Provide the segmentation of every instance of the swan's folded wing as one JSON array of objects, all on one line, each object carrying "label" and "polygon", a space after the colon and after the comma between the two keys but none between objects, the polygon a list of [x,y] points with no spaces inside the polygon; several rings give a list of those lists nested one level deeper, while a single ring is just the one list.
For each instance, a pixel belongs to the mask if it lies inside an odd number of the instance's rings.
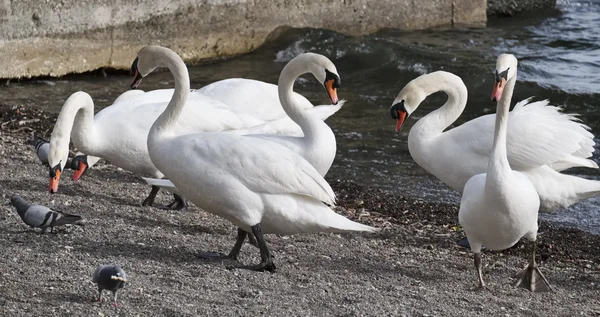
[{"label": "swan's folded wing", "polygon": [[[588,131],[588,127],[578,122],[573,115],[562,113],[558,107],[549,106],[547,100],[529,103],[527,99],[518,103],[510,113],[508,121],[507,142],[507,151],[509,163],[513,169],[524,170],[541,166],[556,164],[561,166],[568,165],[572,167],[577,166],[595,167],[595,163],[588,159],[594,150],[593,134]],[[450,130],[445,136],[461,142],[467,153],[489,157],[492,148],[495,120],[495,114],[490,114],[473,119],[458,127]]]},{"label": "swan's folded wing", "polygon": [[329,185],[313,166],[303,158],[282,145],[262,139],[239,136],[231,134],[213,133],[215,134],[207,134],[203,137],[194,139],[193,155],[205,161],[210,162],[212,168],[217,168],[236,179],[252,191],[273,194],[295,194],[309,196],[331,205],[335,205],[335,194]]},{"label": "swan's folded wing", "polygon": [[[212,83],[196,91],[212,99],[219,101],[230,107],[233,112],[247,114],[254,116],[258,119],[265,121],[275,120],[286,115],[280,103],[277,85],[256,80],[240,78],[231,78]],[[306,109],[313,107],[312,103],[300,94],[294,92],[293,97],[301,108]]]}]

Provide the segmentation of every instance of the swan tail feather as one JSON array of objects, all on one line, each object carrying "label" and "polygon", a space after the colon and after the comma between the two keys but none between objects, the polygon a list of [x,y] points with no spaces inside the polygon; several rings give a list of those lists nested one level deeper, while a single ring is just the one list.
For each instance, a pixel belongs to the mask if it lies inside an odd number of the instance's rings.
[{"label": "swan tail feather", "polygon": [[159,188],[167,190],[173,193],[179,193],[178,189],[175,186],[171,181],[167,179],[163,179],[149,178],[142,177],[142,178],[148,185],[155,186],[159,187]]},{"label": "swan tail feather", "polygon": [[349,219],[332,211],[327,215],[328,221],[323,222],[330,225],[324,231],[331,232],[348,232],[355,231],[372,232],[376,232],[380,230],[380,229],[356,222]]},{"label": "swan tail feather", "polygon": [[340,100],[337,105],[320,105],[312,107],[313,108],[306,109],[306,111],[318,117],[322,120],[324,121],[332,115],[334,114],[341,109],[344,104],[345,104],[346,100]]}]

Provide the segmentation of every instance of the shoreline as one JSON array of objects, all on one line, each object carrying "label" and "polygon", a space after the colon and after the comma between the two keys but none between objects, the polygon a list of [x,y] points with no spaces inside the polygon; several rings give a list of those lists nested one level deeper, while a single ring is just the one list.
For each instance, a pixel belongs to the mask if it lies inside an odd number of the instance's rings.
[{"label": "shoreline", "polygon": [[[269,235],[267,239],[274,253],[278,270],[275,274],[226,270],[223,264],[203,261],[194,257],[199,250],[227,252],[233,243],[235,233],[230,223],[200,210],[192,205],[185,211],[168,211],[138,205],[149,190],[138,176],[101,161],[78,182],[69,181],[70,172],[66,172],[56,195],[47,193],[47,168],[40,164],[29,141],[33,133],[48,138],[54,117],[36,109],[0,106],[0,181],[3,199],[7,201],[12,194],[20,194],[28,201],[83,215],[87,226],[61,228],[57,234],[34,234],[24,227],[13,208],[4,204],[0,210],[1,242],[9,256],[0,259],[0,266],[7,268],[0,273],[0,315],[7,311],[11,316],[38,314],[79,316],[114,315],[117,311],[111,305],[94,303],[95,289],[90,276],[98,264],[121,263],[132,281],[121,293],[119,315],[176,316],[257,314],[284,315],[404,315],[409,316],[474,314],[549,315],[564,316],[576,311],[588,317],[600,313],[597,295],[600,290],[600,236],[578,230],[541,222],[538,249],[540,267],[557,291],[551,294],[534,294],[512,287],[513,277],[526,263],[530,250],[522,242],[502,252],[483,251],[484,277],[492,291],[480,292],[471,290],[476,282],[471,253],[455,243],[463,237],[457,224],[458,205],[433,203],[371,188],[349,181],[328,179],[338,197],[336,211],[356,221],[381,228],[381,232],[374,234],[302,234],[290,236]],[[258,254],[254,247],[244,246],[241,261],[254,264]],[[157,205],[166,204],[172,197],[162,191],[157,197]]]}]

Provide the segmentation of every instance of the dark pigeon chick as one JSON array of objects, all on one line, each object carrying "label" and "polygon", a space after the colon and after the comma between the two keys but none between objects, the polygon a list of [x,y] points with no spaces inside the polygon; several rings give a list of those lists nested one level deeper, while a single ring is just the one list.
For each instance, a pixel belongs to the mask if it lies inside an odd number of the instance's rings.
[{"label": "dark pigeon chick", "polygon": [[19,196],[13,196],[11,199],[11,203],[16,209],[23,222],[33,228],[42,228],[42,232],[45,232],[49,226],[52,233],[54,227],[58,227],[67,224],[77,224],[81,225],[82,217],[77,215],[67,214],[57,210],[54,210],[48,207],[40,205],[29,205],[24,199]]},{"label": "dark pigeon chick", "polygon": [[127,281],[127,276],[124,270],[120,267],[116,265],[101,265],[94,272],[92,281],[98,285],[98,289],[99,293],[98,301],[102,303],[102,294],[103,290],[110,290],[113,294],[113,303],[116,308],[117,306],[117,294],[120,289],[124,287]]}]

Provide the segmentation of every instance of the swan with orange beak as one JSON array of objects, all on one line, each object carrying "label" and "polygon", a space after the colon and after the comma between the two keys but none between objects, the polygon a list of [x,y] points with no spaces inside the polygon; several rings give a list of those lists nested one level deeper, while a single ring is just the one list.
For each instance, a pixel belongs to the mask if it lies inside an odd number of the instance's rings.
[{"label": "swan with orange beak", "polygon": [[331,101],[333,105],[337,105],[339,101],[338,97],[337,96],[337,88],[340,87],[341,82],[339,76],[333,73],[326,69],[325,71],[326,75],[324,83],[324,85],[326,89]]},{"label": "swan with orange beak", "polygon": [[495,84],[492,92],[491,99],[494,102],[498,102],[502,96],[507,81],[508,73],[510,68],[508,68],[501,72],[497,70],[495,70]]}]

